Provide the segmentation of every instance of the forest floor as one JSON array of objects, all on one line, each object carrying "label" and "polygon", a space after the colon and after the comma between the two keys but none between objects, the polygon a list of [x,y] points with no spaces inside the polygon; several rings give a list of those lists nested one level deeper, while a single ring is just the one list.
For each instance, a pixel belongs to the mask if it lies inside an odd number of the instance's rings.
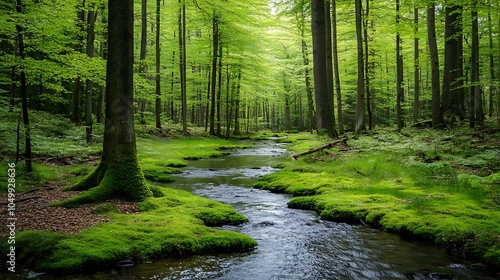
[{"label": "forest floor", "polygon": [[[439,130],[406,127],[400,134],[392,129],[378,128],[375,132],[353,139],[351,134],[346,144],[277,164],[282,170],[262,178],[256,187],[292,194],[289,207],[315,210],[325,219],[344,222],[363,224],[414,238],[446,248],[451,253],[500,269],[500,131],[490,122],[485,128],[468,129],[464,123],[461,127]],[[62,192],[62,188],[80,181],[96,167],[102,147],[102,125],[94,125],[94,142],[85,144],[85,127],[70,124],[67,119],[37,111],[33,116],[32,135],[34,159],[34,173],[22,174],[25,167],[22,158],[16,166],[16,199],[32,198],[17,204],[17,240],[19,261],[27,267],[40,271],[75,272],[91,267],[97,269],[127,258],[142,260],[166,255],[195,254],[206,252],[247,250],[257,245],[254,240],[244,235],[205,226],[242,223],[247,219],[227,205],[176,190],[161,188],[162,197],[154,197],[140,203],[132,203],[114,200],[72,209],[49,207],[50,203],[75,196],[79,192]],[[136,125],[138,158],[146,179],[153,185],[172,181],[171,174],[179,173],[188,160],[227,155],[226,149],[246,147],[241,143],[209,137],[201,129],[191,128],[189,137],[181,136],[181,126],[170,124],[160,131],[150,126]],[[0,130],[7,132],[0,139],[0,167],[14,161],[17,147],[16,132],[18,115],[0,111]],[[328,143],[330,139],[307,133],[290,133],[282,141],[289,142],[291,151],[298,153]],[[0,202],[7,201],[6,186],[2,183],[0,191]],[[7,168],[1,168],[0,180],[7,182]],[[7,249],[7,242],[1,242],[0,249],[2,255]],[[250,139],[268,138],[263,132]],[[0,235],[7,236],[6,227],[2,227]],[[8,214],[0,211],[0,216]]]},{"label": "forest floor", "polygon": [[[450,254],[457,255],[475,262],[481,262],[492,269],[500,271],[500,131],[493,122],[485,127],[470,129],[464,124],[459,127],[441,130],[414,128],[404,128],[400,134],[394,130],[380,128],[371,134],[348,140],[346,145],[340,145],[278,164],[284,170],[262,177],[255,187],[294,195],[288,207],[316,210],[323,219],[335,221],[366,225],[413,238],[445,248]],[[297,154],[325,144],[332,140],[311,136],[290,134],[286,140],[290,144],[289,149]]]},{"label": "forest floor", "polygon": [[[94,142],[85,144],[85,127],[72,124],[65,118],[42,112],[32,112],[33,173],[25,174],[26,167],[22,156],[16,166],[15,238],[17,270],[30,269],[41,272],[66,273],[89,272],[116,265],[120,260],[129,259],[140,262],[159,257],[198,254],[210,252],[235,252],[251,250],[258,244],[252,238],[236,232],[217,229],[213,226],[232,225],[243,223],[249,220],[226,204],[193,195],[184,191],[158,187],[157,183],[172,182],[171,174],[182,172],[178,168],[187,165],[187,159],[225,156],[228,149],[246,147],[232,141],[213,138],[208,142],[202,129],[189,128],[189,136],[181,136],[181,127],[172,123],[160,131],[150,126],[136,125],[139,162],[144,174],[151,188],[155,188],[155,196],[138,203],[113,200],[71,208],[54,207],[50,204],[74,196],[80,192],[63,191],[64,187],[79,182],[96,167],[100,160],[103,126],[98,124],[94,126]],[[8,106],[1,106],[0,115],[0,130],[5,131],[0,137],[0,181],[8,182],[7,163],[12,164],[16,159],[18,114],[5,112]],[[7,184],[0,184],[0,193],[0,218],[6,219],[8,204]],[[9,253],[8,228],[3,226],[0,231],[0,253],[5,254]],[[23,151],[24,143],[21,136],[19,145]]]}]

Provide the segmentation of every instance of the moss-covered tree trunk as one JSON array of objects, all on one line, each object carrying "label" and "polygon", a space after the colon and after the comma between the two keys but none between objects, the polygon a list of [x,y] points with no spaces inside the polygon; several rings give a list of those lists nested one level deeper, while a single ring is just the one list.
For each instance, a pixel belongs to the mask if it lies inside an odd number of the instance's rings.
[{"label": "moss-covered tree trunk", "polygon": [[133,60],[134,56],[133,45],[133,0],[109,0],[108,27],[108,36],[109,50],[107,63],[106,84],[106,113],[103,149],[101,162],[94,172],[81,182],[69,188],[71,190],[89,190],[78,196],[55,205],[71,206],[94,201],[101,201],[113,197],[117,197],[132,201],[140,201],[147,197],[153,195],[148,187],[138,163],[134,125],[133,84]]}]

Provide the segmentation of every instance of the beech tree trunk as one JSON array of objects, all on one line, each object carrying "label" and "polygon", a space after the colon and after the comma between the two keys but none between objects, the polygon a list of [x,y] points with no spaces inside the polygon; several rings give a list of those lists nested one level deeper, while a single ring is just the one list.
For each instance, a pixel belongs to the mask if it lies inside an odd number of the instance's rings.
[{"label": "beech tree trunk", "polygon": [[439,60],[437,47],[435,27],[435,3],[429,3],[427,10],[427,23],[429,51],[430,58],[431,64],[431,79],[432,101],[432,122],[434,129],[442,124],[440,86]]},{"label": "beech tree trunk", "polygon": [[462,6],[448,3],[445,9],[445,45],[443,87],[441,99],[442,109],[442,119],[447,123],[453,123],[458,119],[465,119],[465,114],[461,102],[461,96],[460,83],[462,70],[460,72],[462,55],[461,49],[462,33],[462,19]]},{"label": "beech tree trunk", "polygon": [[312,21],[313,47],[314,73],[314,85],[316,101],[316,121],[318,133],[324,133],[333,138],[338,137],[333,119],[333,104],[329,104],[334,98],[327,95],[333,91],[328,91],[327,62],[327,38],[329,38],[326,33],[325,4],[324,0],[312,0]]},{"label": "beech tree trunk", "polygon": [[[16,25],[18,44],[18,49],[20,58],[22,63],[20,67],[20,90],[22,102],[22,110],[23,122],[25,130],[25,154],[26,172],[30,174],[33,170],[32,165],[31,137],[31,129],[29,119],[28,106],[27,91],[26,72],[24,68],[25,52],[25,48],[23,34],[23,29],[20,25]],[[19,15],[23,13],[23,8],[21,0],[17,0],[16,5],[16,11]]]},{"label": "beech tree trunk", "polygon": [[477,0],[476,0],[471,3],[472,9],[471,13],[472,27],[471,37],[472,35],[471,56],[471,103],[470,101],[471,106],[470,119],[471,119],[470,128],[474,127],[476,120],[479,126],[484,126],[484,115],[482,97],[481,89],[479,83],[480,74],[479,65],[479,40],[478,21],[477,4]]},{"label": "beech tree trunk", "polygon": [[494,84],[495,74],[495,66],[493,52],[493,33],[491,13],[491,9],[493,8],[491,4],[491,0],[489,0],[488,3],[489,8],[488,11],[488,34],[490,54],[489,55],[489,64],[490,80],[488,110],[488,114],[489,118],[493,118],[494,106],[494,96],[495,88]]},{"label": "beech tree trunk", "polygon": [[419,11],[416,6],[414,9],[414,21],[415,27],[414,32],[415,36],[414,41],[414,92],[413,115],[413,121],[417,123],[420,118],[420,81],[419,48],[418,28],[419,20]]},{"label": "beech tree trunk", "polygon": [[182,118],[183,134],[187,136],[187,104],[186,65],[186,21],[185,17],[186,15],[185,4],[185,0],[179,0],[179,37],[180,59],[180,66],[181,88],[181,108]]},{"label": "beech tree trunk", "polygon": [[333,43],[332,41],[333,61],[333,65],[335,84],[335,89],[337,101],[337,112],[338,132],[340,135],[344,134],[344,129],[342,111],[342,106],[341,89],[339,69],[338,49],[337,32],[337,23],[336,4],[336,0],[332,0],[332,35]]},{"label": "beech tree trunk", "polygon": [[[396,37],[396,50],[397,84],[396,86],[397,88],[396,92],[397,96],[396,113],[397,119],[397,123],[398,131],[401,131],[402,127],[404,126],[402,116],[402,107],[401,103],[404,96],[403,81],[403,64],[401,52],[401,47],[400,42],[401,44],[400,34],[397,30]],[[396,0],[396,29],[400,28],[399,27],[400,17],[399,13],[400,9],[400,1]]]},{"label": "beech tree trunk", "polygon": [[[78,52],[84,52],[83,39],[84,41],[83,34],[85,30],[85,0],[80,0],[76,6],[77,12],[77,17],[76,24],[79,30],[79,34],[77,37],[77,44],[75,48]],[[80,102],[81,77],[78,75],[74,83],[73,96],[72,103],[72,114],[71,118],[73,122],[78,124],[80,121],[80,112],[79,108]]]},{"label": "beech tree trunk", "polygon": [[155,84],[156,87],[155,112],[156,128],[161,129],[161,110],[162,112],[161,103],[161,89],[160,84],[161,80],[160,75],[160,22],[160,0],[157,0],[156,3],[156,44],[155,42],[156,48],[155,59],[156,63]]},{"label": "beech tree trunk", "polygon": [[216,97],[216,93],[217,71],[217,63],[218,53],[219,45],[218,47],[219,42],[218,19],[214,13],[212,21],[212,41],[213,47],[212,52],[213,50],[212,57],[212,70],[211,93],[210,128],[210,135],[216,135],[215,126],[215,117]]},{"label": "beech tree trunk", "polygon": [[355,0],[356,26],[357,50],[357,59],[358,69],[357,88],[356,108],[355,127],[355,137],[359,136],[364,129],[365,131],[365,114],[364,73],[363,49],[362,34],[362,5],[361,0]]},{"label": "beech tree trunk", "polygon": [[[93,100],[92,98],[93,84],[92,80],[87,79],[86,84],[86,96],[85,117],[86,135],[86,139],[87,143],[92,142],[92,135],[93,137],[92,128],[93,122],[92,118]],[[94,29],[96,17],[95,19],[95,5],[91,4],[89,8],[87,19],[87,28],[88,26],[87,35],[87,41],[86,52],[88,57],[91,58],[94,56],[94,44],[95,34]]]},{"label": "beech tree trunk", "polygon": [[108,53],[106,76],[106,118],[104,134],[103,151],[101,161],[96,170],[81,182],[67,189],[72,190],[88,190],[81,195],[55,204],[68,207],[95,201],[102,201],[114,197],[118,197],[133,201],[140,201],[153,194],[148,187],[138,163],[134,125],[133,82],[133,62],[134,58],[133,39],[133,14],[134,0],[109,0],[108,20],[109,48],[114,51]]}]

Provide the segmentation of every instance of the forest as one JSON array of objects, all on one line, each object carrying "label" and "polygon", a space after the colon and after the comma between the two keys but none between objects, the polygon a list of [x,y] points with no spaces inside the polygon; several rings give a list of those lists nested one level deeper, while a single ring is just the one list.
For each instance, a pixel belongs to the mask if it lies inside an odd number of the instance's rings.
[{"label": "forest", "polygon": [[[1,0],[0,5],[0,145],[1,215],[7,226],[0,231],[0,250],[7,259],[0,274],[8,278],[24,269],[40,272],[39,278],[103,271],[114,266],[123,267],[156,259],[220,253],[256,254],[268,243],[245,227],[254,223],[256,209],[239,208],[237,193],[231,201],[204,193],[206,187],[232,187],[216,172],[237,168],[233,166],[213,167],[243,152],[245,173],[230,179],[238,183],[241,176],[256,180],[233,188],[247,194],[248,188],[270,195],[287,194],[286,211],[311,210],[322,220],[386,232],[443,249],[442,254],[459,260],[449,261],[447,271],[386,271],[386,266],[371,268],[369,278],[419,279],[433,276],[492,279],[500,274],[500,4],[492,0],[396,0],[392,1],[336,0],[177,0]],[[310,279],[327,276],[312,273],[304,275],[284,271],[268,278]],[[196,189],[199,183],[185,179],[202,167],[204,176],[216,180]],[[275,161],[260,164],[262,153]],[[269,155],[262,151],[266,145],[275,148]],[[261,222],[269,228],[281,223],[267,221]],[[255,279],[239,271],[238,279]],[[324,272],[334,278],[341,277],[327,268]],[[193,279],[210,278],[204,274]]]}]

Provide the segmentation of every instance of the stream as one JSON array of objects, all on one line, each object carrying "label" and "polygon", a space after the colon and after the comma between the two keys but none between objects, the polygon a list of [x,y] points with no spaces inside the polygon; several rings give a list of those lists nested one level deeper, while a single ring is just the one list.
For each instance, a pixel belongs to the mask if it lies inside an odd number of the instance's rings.
[{"label": "stream", "polygon": [[282,144],[267,141],[257,143],[253,148],[233,151],[231,155],[221,158],[194,161],[190,161],[183,174],[175,175],[176,182],[164,185],[189,191],[200,196],[206,197],[232,205],[235,209],[249,218],[249,222],[239,226],[226,226],[221,228],[236,231],[249,235],[260,244],[255,250],[247,253],[205,255],[180,258],[158,259],[119,271],[114,269],[89,276],[70,277],[66,279],[229,279],[233,280],[298,279],[473,279],[496,279],[484,272],[471,269],[470,264],[446,255],[443,250],[419,242],[405,240],[396,235],[362,226],[338,223],[321,220],[315,212],[287,208],[289,196],[251,188],[259,177],[277,171],[270,166],[283,160],[287,153]]}]

